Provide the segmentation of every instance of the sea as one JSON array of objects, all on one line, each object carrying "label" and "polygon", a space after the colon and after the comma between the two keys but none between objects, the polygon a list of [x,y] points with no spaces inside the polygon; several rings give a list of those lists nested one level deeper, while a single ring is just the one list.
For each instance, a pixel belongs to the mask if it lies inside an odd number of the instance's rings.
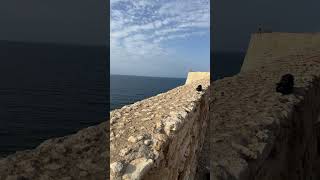
[{"label": "sea", "polygon": [[211,73],[213,80],[216,80],[221,79],[225,77],[230,77],[235,75],[239,73],[245,57],[245,53],[243,52],[214,52],[211,54],[212,58],[210,66],[211,72]]},{"label": "sea", "polygon": [[16,151],[34,148],[46,139],[68,135],[86,127],[98,124],[106,120],[108,113],[107,97],[108,93],[107,87],[106,58],[107,60],[106,47],[102,46],[87,46],[59,44],[0,41],[0,152],[0,156],[4,156],[15,152]]},{"label": "sea", "polygon": [[120,108],[125,105],[131,104],[137,101],[142,100],[147,98],[167,91],[176,87],[180,86],[184,84],[187,78],[178,78],[156,77],[133,76],[123,75],[110,75],[110,111],[115,109]]}]

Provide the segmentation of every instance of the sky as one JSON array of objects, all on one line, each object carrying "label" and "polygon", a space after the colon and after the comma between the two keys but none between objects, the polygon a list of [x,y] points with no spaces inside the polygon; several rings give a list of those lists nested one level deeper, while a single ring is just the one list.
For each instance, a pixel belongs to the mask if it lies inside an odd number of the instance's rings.
[{"label": "sky", "polygon": [[187,72],[191,69],[194,71],[209,71],[210,69],[210,7],[209,0],[111,0],[110,11],[110,66],[111,74],[150,76],[165,77],[179,77],[186,78]]},{"label": "sky", "polygon": [[258,24],[262,24],[263,29],[271,29],[272,31],[285,32],[320,32],[320,25],[318,22],[320,18],[320,13],[319,9],[320,5],[320,0],[310,0],[306,1],[298,0],[251,0],[243,0],[239,1],[231,0],[223,0],[219,1],[217,0],[212,3],[213,9],[212,18],[213,30],[212,41],[214,51],[224,51],[245,52],[248,46],[250,38],[250,34],[258,30]]},{"label": "sky", "polygon": [[106,45],[107,36],[106,35],[106,26],[107,22],[106,7],[107,1],[101,0],[0,0],[0,40],[5,40],[31,42],[48,42],[73,44],[94,45]]}]

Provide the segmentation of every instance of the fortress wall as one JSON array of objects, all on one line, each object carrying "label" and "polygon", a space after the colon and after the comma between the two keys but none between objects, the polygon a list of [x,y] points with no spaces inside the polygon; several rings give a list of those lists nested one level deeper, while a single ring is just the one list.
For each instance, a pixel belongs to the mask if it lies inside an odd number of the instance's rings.
[{"label": "fortress wall", "polygon": [[[111,143],[110,162],[111,160],[110,171],[111,179],[152,179],[156,180],[171,179],[191,179],[195,176],[197,164],[197,159],[201,149],[204,140],[204,136],[207,128],[209,111],[209,79],[205,79],[201,79],[173,89],[167,92],[135,103],[113,111],[110,113],[111,117],[110,139]],[[202,85],[204,91],[200,92],[196,91],[197,85]]]},{"label": "fortress wall", "polygon": [[246,54],[244,62],[241,69],[241,72],[252,70],[260,66],[262,66],[268,63],[273,59],[279,57],[291,55],[298,55],[302,53],[306,53],[320,46],[320,33],[292,33],[274,32],[272,33],[255,33],[251,35],[250,43]]},{"label": "fortress wall", "polygon": [[319,135],[320,131],[319,127],[320,103],[320,77],[314,79],[302,100],[294,106],[287,118],[282,119],[288,124],[280,124],[280,131],[278,136],[276,137],[274,145],[270,153],[265,160],[255,176],[255,179],[309,179],[320,179],[320,156]]},{"label": "fortress wall", "polygon": [[184,84],[188,84],[198,80],[205,79],[210,79],[210,72],[189,72],[187,78],[186,83]]},{"label": "fortress wall", "polygon": [[[309,41],[316,44],[313,40],[307,39],[307,45],[301,45],[307,49],[300,51],[298,56],[289,52],[291,42],[300,41],[299,36],[296,38],[290,34],[285,36],[281,34],[282,40],[277,41],[275,36],[273,42],[277,42],[278,48],[289,44],[282,53],[280,49],[271,52],[272,56],[269,60],[267,54],[264,58],[264,63],[249,70],[244,70],[238,75],[213,82],[211,89],[210,116],[210,128],[208,138],[210,142],[211,179],[216,180],[232,179],[241,180],[257,179],[261,180],[278,179],[320,179],[320,155],[319,125],[320,111],[320,52],[316,46],[308,45]],[[291,73],[295,78],[295,84],[294,93],[287,95],[283,95],[275,91],[276,84],[285,73]],[[245,62],[245,66],[250,67],[251,61],[262,53],[261,46],[250,46]],[[251,39],[251,44],[265,44]],[[289,36],[295,39],[283,43]],[[259,52],[256,56],[251,52]]]}]

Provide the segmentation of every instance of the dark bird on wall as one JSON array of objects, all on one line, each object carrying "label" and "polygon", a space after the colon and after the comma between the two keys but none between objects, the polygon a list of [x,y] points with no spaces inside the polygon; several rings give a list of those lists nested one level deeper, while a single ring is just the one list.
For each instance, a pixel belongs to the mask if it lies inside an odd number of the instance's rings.
[{"label": "dark bird on wall", "polygon": [[201,85],[197,85],[199,86],[195,89],[198,91],[202,91],[202,86]]},{"label": "dark bird on wall", "polygon": [[294,82],[294,76],[291,74],[286,74],[282,76],[280,81],[281,82],[277,83],[276,87],[276,91],[281,93],[284,94],[289,94],[293,92]]}]

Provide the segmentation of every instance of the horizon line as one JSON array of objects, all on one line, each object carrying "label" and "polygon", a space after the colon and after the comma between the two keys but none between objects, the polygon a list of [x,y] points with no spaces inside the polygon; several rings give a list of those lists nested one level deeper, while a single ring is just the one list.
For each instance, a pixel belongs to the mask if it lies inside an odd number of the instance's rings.
[{"label": "horizon line", "polygon": [[175,77],[161,76],[153,76],[139,75],[125,74],[111,74],[110,72],[110,77],[111,75],[124,76],[131,76],[144,77],[159,78],[174,78],[181,79],[185,79],[188,77]]},{"label": "horizon line", "polygon": [[21,43],[38,44],[47,44],[62,45],[79,46],[85,46],[89,47],[87,46],[94,47],[101,47],[106,46],[104,47],[109,47],[107,43],[103,44],[98,44],[86,43],[88,44],[83,43],[67,42],[61,42],[45,41],[30,41],[16,40],[12,40],[0,39],[0,42],[17,43]]}]

